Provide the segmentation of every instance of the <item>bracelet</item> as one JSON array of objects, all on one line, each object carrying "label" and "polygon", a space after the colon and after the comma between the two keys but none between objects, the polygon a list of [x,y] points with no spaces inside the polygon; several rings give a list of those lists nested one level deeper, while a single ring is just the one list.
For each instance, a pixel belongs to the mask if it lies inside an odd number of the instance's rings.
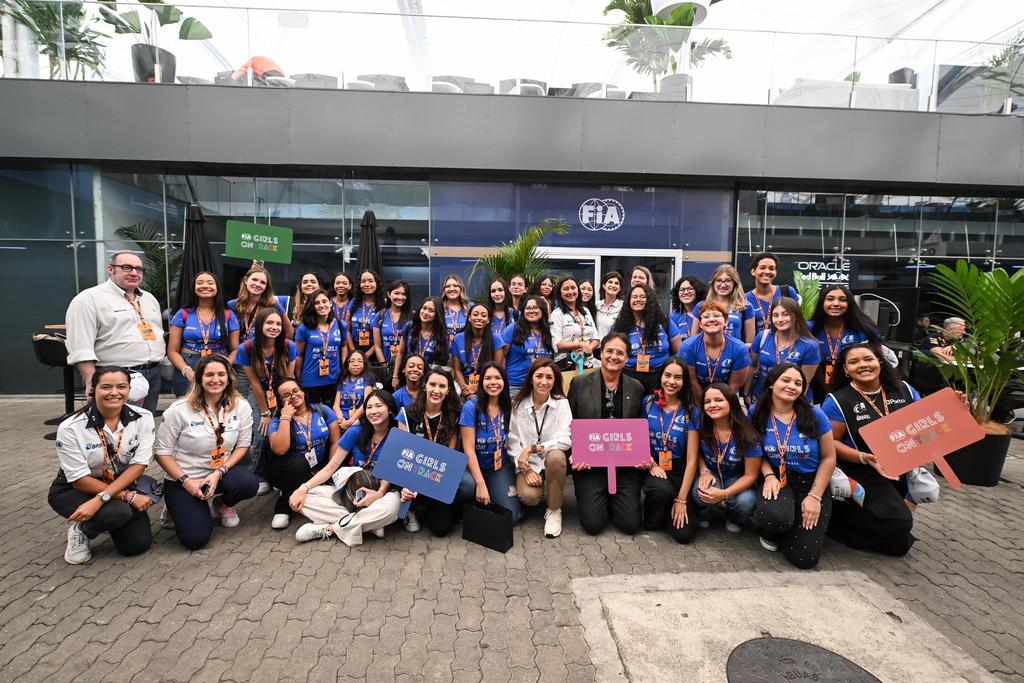
[{"label": "bracelet", "polygon": [[819,496],[809,492],[806,497],[810,497],[816,500],[821,504],[823,499]]},{"label": "bracelet", "polygon": [[280,417],[280,421],[284,422],[285,421],[291,421],[293,416],[289,415],[283,415]]},{"label": "bracelet", "polygon": [[860,464],[867,464],[864,456],[863,452],[858,452],[858,456],[859,458]]},{"label": "bracelet", "polygon": [[218,467],[216,471],[220,473],[222,477],[227,473],[229,468],[225,465],[220,465],[222,466]]},{"label": "bracelet", "polygon": [[684,503],[687,501],[684,499],[674,498],[673,501],[675,503]]},{"label": "bracelet", "polygon": [[305,483],[300,484],[300,487],[305,487],[307,493],[308,492],[312,489],[311,488],[309,485],[310,484],[303,482]]},{"label": "bracelet", "polygon": [[773,472],[766,473],[768,474],[763,475],[766,480],[767,478],[768,477],[776,477],[777,479],[777,475]]},{"label": "bracelet", "polygon": [[137,496],[137,492],[136,491],[132,491],[129,500],[125,501],[130,505],[131,505],[133,504]]},{"label": "bracelet", "polygon": [[125,502],[129,502],[128,497],[130,492],[126,490],[122,492],[119,496],[120,500],[124,501]]}]

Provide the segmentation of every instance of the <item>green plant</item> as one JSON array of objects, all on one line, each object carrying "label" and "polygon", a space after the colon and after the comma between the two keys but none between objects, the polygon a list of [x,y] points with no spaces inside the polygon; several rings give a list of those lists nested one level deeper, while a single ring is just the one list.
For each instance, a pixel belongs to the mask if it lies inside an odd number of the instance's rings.
[{"label": "green plant", "polygon": [[139,10],[144,8],[154,15],[160,27],[179,23],[178,40],[203,40],[210,39],[212,35],[208,28],[194,17],[184,17],[181,10],[160,0],[138,0],[140,8],[118,13],[117,1],[112,0],[101,0],[100,13],[104,21],[111,25],[117,34],[138,34],[146,44],[153,45],[155,36],[149,19],[144,19]]},{"label": "green plant", "polygon": [[[10,15],[15,22],[29,28],[39,44],[40,52],[48,57],[50,79],[57,79],[62,76],[61,61],[62,53],[68,67],[67,78],[84,79],[87,72],[99,75],[103,67],[104,45],[100,40],[108,36],[93,28],[99,21],[87,15],[84,4],[79,2],[43,2],[39,0],[0,0],[0,12]],[[3,43],[14,45],[15,40],[0,41],[0,54],[3,54]]]},{"label": "green plant", "polygon": [[164,240],[163,228],[159,223],[146,221],[118,228],[115,232],[117,237],[135,242],[143,252],[142,259],[146,270],[142,288],[152,294],[163,306],[170,306],[169,292],[172,291],[182,267],[183,255],[174,245],[168,245]]},{"label": "green plant", "polygon": [[821,288],[820,283],[817,279],[808,277],[798,271],[794,271],[794,284],[801,301],[801,310],[806,320],[811,320],[816,309],[820,295]]},{"label": "green plant", "polygon": [[961,341],[952,345],[954,362],[950,363],[930,353],[915,352],[917,358],[937,368],[947,383],[963,390],[968,395],[971,412],[980,426],[990,422],[996,402],[1024,366],[1024,340],[1020,337],[1024,328],[1024,270],[1019,270],[1011,277],[1002,267],[988,273],[960,259],[954,269],[938,264],[930,277],[948,313],[966,321],[968,331]]},{"label": "green plant", "polygon": [[480,257],[470,272],[468,279],[471,283],[478,272],[492,279],[499,277],[507,282],[514,274],[522,274],[531,282],[544,275],[549,274],[550,266],[549,261],[538,253],[538,247],[542,239],[549,234],[564,235],[569,232],[569,225],[563,221],[549,218],[541,221],[538,225],[530,227],[527,231],[511,242],[502,243],[496,253]]}]

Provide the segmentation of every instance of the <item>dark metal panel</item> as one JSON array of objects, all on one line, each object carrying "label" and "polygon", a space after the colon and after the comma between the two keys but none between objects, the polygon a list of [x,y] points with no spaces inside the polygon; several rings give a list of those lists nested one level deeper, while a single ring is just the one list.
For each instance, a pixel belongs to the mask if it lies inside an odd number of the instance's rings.
[{"label": "dark metal panel", "polygon": [[[823,178],[850,179],[853,141],[853,112],[849,110],[836,110],[812,108],[778,106],[769,108],[766,118],[764,141],[766,152],[760,168],[760,176],[791,178]],[[728,144],[725,131],[717,132],[724,144]]]},{"label": "dark metal panel", "polygon": [[[293,163],[289,131],[290,105],[290,92],[285,89],[201,86],[197,87],[174,87],[188,103],[188,145],[175,146],[173,141],[167,140],[170,148],[164,151],[176,160],[183,156],[192,161],[214,163],[218,162],[235,163],[283,164]],[[164,119],[159,110],[149,111],[156,121]],[[116,93],[116,97],[122,97],[124,93]],[[119,86],[123,89],[134,86]]]},{"label": "dark metal panel", "polygon": [[[484,168],[529,169],[544,169],[556,171],[583,171],[581,159],[581,120],[583,113],[580,101],[575,99],[523,96],[489,97],[488,125],[482,136],[474,137],[474,128],[465,131],[464,135],[469,144],[479,145]],[[457,100],[451,104],[457,106]]]},{"label": "dark metal panel", "polygon": [[[62,83],[63,87],[54,87],[46,82],[0,80],[0,157],[38,159],[71,158],[87,158],[91,156],[85,118],[81,115],[86,109],[86,85],[82,83]],[[52,87],[35,87],[39,85]]]},{"label": "dark metal panel", "polygon": [[939,181],[984,184],[994,183],[1003,184],[1010,178],[1020,176],[1020,131],[1023,119],[1007,116],[994,115],[989,116],[942,116],[938,139],[938,177]]},{"label": "dark metal panel", "polygon": [[628,160],[638,173],[675,173],[680,143],[677,137],[676,124],[677,111],[674,106],[661,103],[647,103],[641,108],[634,107],[639,102],[624,101],[587,102],[581,122],[581,166],[587,170],[610,171],[621,168]]},{"label": "dark metal panel", "polygon": [[91,156],[95,158],[141,159],[160,158],[174,148],[189,149],[188,89],[183,87],[160,87],[140,84],[135,87],[120,88],[114,97],[102,89],[96,89],[87,85],[83,88],[85,95],[85,107],[72,115],[83,119]]},{"label": "dark metal panel", "polygon": [[853,121],[853,137],[851,178],[867,180],[903,180],[909,176],[922,181],[935,182],[938,159],[937,139],[942,116],[900,112],[855,110]]},{"label": "dark metal panel", "polygon": [[756,106],[712,105],[675,105],[676,117],[676,161],[673,172],[681,174],[731,176],[737,175],[736,169],[746,168],[755,176],[764,176],[766,172],[767,139],[766,131],[768,108]]}]

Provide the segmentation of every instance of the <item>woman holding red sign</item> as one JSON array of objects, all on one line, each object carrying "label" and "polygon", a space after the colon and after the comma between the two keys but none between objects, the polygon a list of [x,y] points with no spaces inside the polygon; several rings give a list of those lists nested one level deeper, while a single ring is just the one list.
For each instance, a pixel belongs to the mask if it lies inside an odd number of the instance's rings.
[{"label": "woman holding red sign", "polygon": [[764,481],[755,512],[755,522],[761,530],[761,546],[770,551],[782,550],[787,560],[797,568],[810,569],[818,564],[832,508],[829,484],[835,465],[835,448],[830,420],[822,410],[811,405],[807,398],[808,381],[801,368],[787,361],[774,366],[766,375],[763,392],[751,412],[752,423],[762,438],[761,473]]},{"label": "woman holding red sign", "polygon": [[829,394],[821,406],[831,422],[838,462],[844,473],[863,487],[864,493],[862,505],[851,501],[835,502],[827,534],[854,549],[870,550],[893,556],[902,556],[908,552],[916,539],[912,536],[913,515],[906,501],[908,492],[906,475],[895,477],[888,474],[860,436],[860,429],[921,398],[917,391],[899,378],[898,372],[886,362],[880,348],[874,344],[860,343],[847,346],[840,351]]}]

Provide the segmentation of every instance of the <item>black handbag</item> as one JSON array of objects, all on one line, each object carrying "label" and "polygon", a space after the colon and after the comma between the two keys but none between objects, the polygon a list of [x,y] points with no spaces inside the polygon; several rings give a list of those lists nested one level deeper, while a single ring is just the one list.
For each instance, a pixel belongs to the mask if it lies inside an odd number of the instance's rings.
[{"label": "black handbag", "polygon": [[498,504],[484,505],[475,502],[465,504],[463,510],[463,516],[462,539],[469,541],[500,552],[505,553],[513,547],[513,530],[512,511]]},{"label": "black handbag", "polygon": [[333,500],[338,504],[350,512],[357,512],[360,508],[355,505],[355,497],[360,488],[365,488],[371,490],[376,490],[380,488],[381,480],[373,475],[365,469],[361,469],[350,476],[343,486],[335,491],[332,495]]}]

